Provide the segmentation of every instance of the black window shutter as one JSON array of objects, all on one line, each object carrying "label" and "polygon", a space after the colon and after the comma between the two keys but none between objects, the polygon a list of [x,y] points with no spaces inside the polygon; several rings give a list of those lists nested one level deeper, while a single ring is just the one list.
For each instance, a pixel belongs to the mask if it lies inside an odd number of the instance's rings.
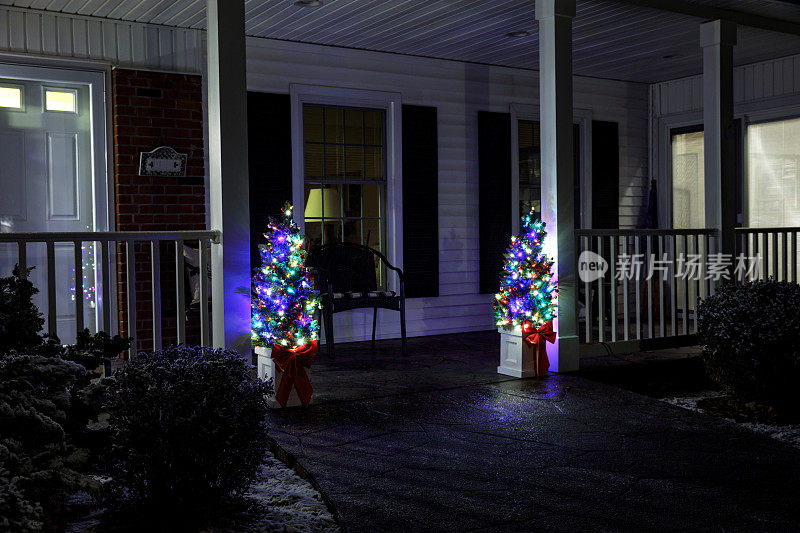
[{"label": "black window shutter", "polygon": [[503,255],[509,242],[512,228],[510,212],[511,208],[511,120],[509,114],[480,111],[478,115],[479,196],[479,210],[478,215],[480,263],[480,293],[496,293],[499,288],[499,278],[503,263]]},{"label": "black window shutter", "polygon": [[435,297],[439,295],[438,207],[438,156],[437,107],[402,105],[403,226],[403,265],[406,278],[405,293],[407,297]]},{"label": "black window shutter", "polygon": [[593,229],[618,229],[619,225],[619,133],[618,122],[592,121],[592,223]]},{"label": "black window shutter", "polygon": [[263,236],[269,216],[277,217],[285,201],[292,201],[291,120],[290,98],[288,94],[278,94],[258,92],[248,92],[248,125],[249,185],[251,264],[254,269],[261,263],[257,245],[265,243]]}]

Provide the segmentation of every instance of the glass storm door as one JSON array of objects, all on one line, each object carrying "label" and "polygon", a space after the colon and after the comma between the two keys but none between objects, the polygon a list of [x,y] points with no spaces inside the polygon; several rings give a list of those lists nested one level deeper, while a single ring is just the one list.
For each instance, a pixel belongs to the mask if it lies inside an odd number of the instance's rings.
[{"label": "glass storm door", "polygon": [[[93,199],[90,98],[88,85],[68,84],[0,78],[0,209],[0,232],[64,232],[93,230]],[[76,327],[74,297],[76,277],[84,286],[84,324],[93,332],[96,328],[95,270],[93,243],[83,243],[83,270],[76,275],[74,268],[74,246],[70,243],[55,243],[57,333],[62,342],[74,342]],[[27,245],[27,265],[36,267],[30,278],[39,291],[34,302],[47,317],[47,274],[46,247],[42,242]],[[9,276],[17,259],[17,245],[0,245],[0,276]]]}]

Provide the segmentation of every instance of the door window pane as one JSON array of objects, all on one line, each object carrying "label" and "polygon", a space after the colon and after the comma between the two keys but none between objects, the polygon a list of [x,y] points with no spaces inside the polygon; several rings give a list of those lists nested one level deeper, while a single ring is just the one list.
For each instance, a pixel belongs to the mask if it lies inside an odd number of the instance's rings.
[{"label": "door window pane", "polygon": [[702,131],[673,133],[671,137],[672,167],[672,212],[673,228],[680,229],[701,228],[705,227],[705,196],[704,173],[704,136]]},{"label": "door window pane", "polygon": [[749,125],[747,131],[747,161],[748,175],[747,182],[747,215],[748,225],[754,227],[793,227],[800,226],[800,118]]},{"label": "door window pane", "polygon": [[0,107],[7,108],[18,109],[22,109],[22,92],[21,88],[15,87],[0,87]]},{"label": "door window pane", "polygon": [[45,89],[45,111],[53,111],[75,113],[76,111],[76,92],[71,90],[57,90]]}]

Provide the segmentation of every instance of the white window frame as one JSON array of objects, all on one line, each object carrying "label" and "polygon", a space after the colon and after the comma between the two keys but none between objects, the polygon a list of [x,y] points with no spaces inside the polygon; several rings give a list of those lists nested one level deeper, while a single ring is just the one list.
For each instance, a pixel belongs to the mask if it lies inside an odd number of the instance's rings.
[{"label": "white window frame", "polygon": [[748,208],[750,198],[748,194],[749,188],[749,182],[748,145],[749,139],[747,133],[750,125],[800,118],[800,104],[776,107],[766,109],[754,108],[750,108],[749,112],[745,112],[741,115],[742,121],[742,133],[743,138],[742,147],[742,170],[744,183],[742,184],[743,220],[737,221],[742,225],[746,227],[750,226],[750,221],[748,218],[749,209]]},{"label": "white window frame", "polygon": [[[579,125],[581,147],[580,169],[580,221],[584,229],[592,229],[592,181],[591,177],[592,159],[592,142],[591,144],[593,112],[588,109],[574,108],[573,113],[573,124]],[[509,105],[511,118],[511,198],[512,234],[519,233],[520,214],[519,209],[519,137],[518,124],[520,120],[541,122],[539,105],[513,103]]]},{"label": "white window frame", "polygon": [[[657,186],[658,204],[658,228],[673,228],[672,211],[672,185],[673,181],[672,168],[672,152],[671,142],[673,129],[685,128],[699,125],[703,127],[703,115],[701,111],[663,117],[658,122],[659,139],[658,154],[658,166],[660,170],[655,177]],[[645,197],[649,194],[649,185],[648,181]],[[708,210],[708,204],[703,208]],[[662,176],[666,179],[661,179],[657,177]]]},{"label": "white window frame", "polygon": [[[307,104],[343,107],[354,107],[385,110],[386,141],[386,243],[385,252],[388,259],[393,266],[403,269],[402,194],[402,98],[400,93],[336,87],[296,84],[290,84],[292,155],[292,201],[294,205],[294,219],[301,231],[305,232],[304,193],[304,169],[303,106]],[[398,290],[396,276],[388,276],[390,290]]]},{"label": "white window frame", "polygon": [[[653,167],[658,169],[658,173],[654,176],[657,180],[659,227],[672,229],[672,176],[671,133],[673,129],[695,126],[704,126],[704,118],[702,109],[689,112],[662,116],[657,119],[656,129],[658,144],[654,149],[657,161]],[[747,226],[750,222],[746,220],[748,200],[747,187],[749,177],[747,160],[748,146],[747,131],[750,124],[788,119],[800,116],[800,102],[797,97],[787,98],[781,97],[776,99],[769,99],[738,104],[734,105],[734,120],[741,120],[740,142],[742,147],[741,160],[743,178],[742,191],[742,218],[737,218],[737,226]],[[705,208],[708,215],[710,207],[707,203]],[[658,179],[660,176],[666,179]]]}]

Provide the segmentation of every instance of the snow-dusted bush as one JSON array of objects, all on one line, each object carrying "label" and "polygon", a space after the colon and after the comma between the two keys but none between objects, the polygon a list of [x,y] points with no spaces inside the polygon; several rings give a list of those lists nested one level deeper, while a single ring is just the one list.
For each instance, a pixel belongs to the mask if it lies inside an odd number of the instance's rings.
[{"label": "snow-dusted bush", "polygon": [[743,284],[727,284],[719,287],[715,293],[702,301],[698,308],[699,327],[698,334],[704,346],[703,358],[710,377],[744,399],[767,401],[777,406],[800,407],[795,387],[800,377],[800,284],[770,280]]},{"label": "snow-dusted bush", "polygon": [[246,490],[256,474],[267,448],[266,416],[268,407],[266,385],[253,376],[252,367],[234,352],[198,347],[174,347],[150,354],[142,354],[115,374],[115,382],[109,389],[109,410],[113,441],[112,476],[116,494],[125,501],[184,509],[197,508],[225,500],[229,496]]},{"label": "snow-dusted bush", "polygon": [[62,504],[73,491],[94,488],[94,482],[83,473],[87,454],[73,446],[64,430],[71,404],[71,388],[85,371],[82,366],[56,358],[11,354],[0,358],[0,509],[0,526],[4,516],[15,524],[15,528],[34,531],[42,510],[46,512]]}]

